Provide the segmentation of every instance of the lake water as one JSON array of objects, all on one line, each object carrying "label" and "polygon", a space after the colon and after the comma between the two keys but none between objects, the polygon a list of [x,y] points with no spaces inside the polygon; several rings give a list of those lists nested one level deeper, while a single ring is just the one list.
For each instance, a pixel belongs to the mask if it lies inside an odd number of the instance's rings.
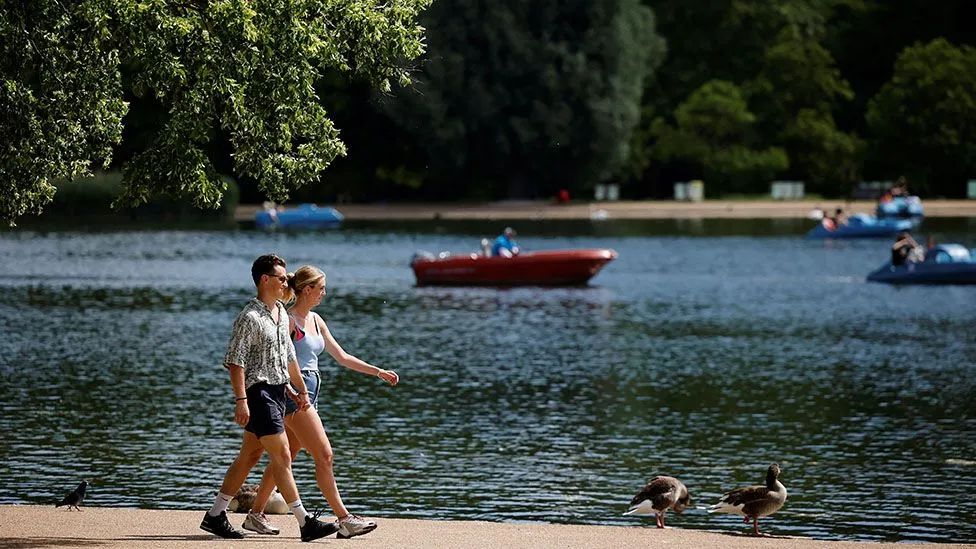
[{"label": "lake water", "polygon": [[[812,242],[800,238],[807,224],[799,221],[610,223],[518,223],[522,248],[612,247],[621,255],[586,287],[558,289],[416,288],[407,262],[416,249],[470,251],[499,224],[457,223],[353,224],[340,231],[311,234],[269,234],[251,231],[0,232],[0,432],[0,503],[50,503],[87,477],[91,505],[205,510],[240,442],[227,375],[220,365],[233,318],[252,294],[249,265],[259,253],[278,252],[294,267],[311,262],[328,272],[329,294],[319,309],[345,350],[377,365],[398,370],[402,383],[393,389],[322,358],[326,384],[319,407],[336,452],[336,472],[345,501],[354,512],[371,516],[556,522],[654,526],[620,514],[649,477],[666,472],[686,481],[695,507],[668,520],[675,527],[737,532],[749,530],[737,517],[707,515],[703,509],[730,488],[761,482],[769,462],[779,462],[790,497],[784,509],[762,524],[771,533],[834,539],[976,541],[976,287],[895,287],[865,283],[864,276],[887,259],[888,241]],[[976,220],[926,220],[939,239],[976,246]],[[302,453],[294,466],[306,507],[325,505],[314,484],[312,460]]]}]

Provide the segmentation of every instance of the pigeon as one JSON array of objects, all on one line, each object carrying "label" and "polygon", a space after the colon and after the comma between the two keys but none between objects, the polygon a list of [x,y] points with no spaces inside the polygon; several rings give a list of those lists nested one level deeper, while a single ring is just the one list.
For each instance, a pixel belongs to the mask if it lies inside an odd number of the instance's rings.
[{"label": "pigeon", "polygon": [[658,528],[665,528],[664,515],[669,508],[680,514],[691,502],[690,495],[685,485],[676,478],[668,476],[657,476],[649,481],[647,485],[634,497],[625,515],[645,516],[656,515]]},{"label": "pigeon", "polygon": [[758,518],[769,516],[778,511],[784,504],[787,498],[787,491],[785,487],[778,479],[781,471],[779,466],[774,463],[768,467],[765,485],[750,486],[733,490],[723,495],[719,502],[708,509],[709,513],[717,513],[738,514],[744,516],[744,522],[748,523],[750,518],[753,520],[754,532],[758,537],[764,535],[759,531]]},{"label": "pigeon", "polygon": [[68,511],[73,507],[79,511],[81,511],[79,506],[85,498],[88,482],[84,479],[74,491],[65,496],[55,507],[67,506]]}]

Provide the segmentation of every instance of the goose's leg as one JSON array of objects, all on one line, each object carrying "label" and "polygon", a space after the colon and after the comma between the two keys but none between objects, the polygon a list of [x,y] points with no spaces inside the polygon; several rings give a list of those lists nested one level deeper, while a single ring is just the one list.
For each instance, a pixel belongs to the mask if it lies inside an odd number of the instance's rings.
[{"label": "goose's leg", "polygon": [[753,523],[755,535],[759,536],[763,536],[758,527],[758,516],[756,516]]},{"label": "goose's leg", "polygon": [[747,515],[744,515],[744,523],[749,523],[750,519],[751,518]]},{"label": "goose's leg", "polygon": [[659,512],[656,515],[656,524],[657,528],[663,528],[663,521],[662,514],[663,513]]},{"label": "goose's leg", "polygon": [[660,522],[659,527],[663,529],[665,528],[665,520],[666,508],[661,511],[659,515],[660,519]]}]

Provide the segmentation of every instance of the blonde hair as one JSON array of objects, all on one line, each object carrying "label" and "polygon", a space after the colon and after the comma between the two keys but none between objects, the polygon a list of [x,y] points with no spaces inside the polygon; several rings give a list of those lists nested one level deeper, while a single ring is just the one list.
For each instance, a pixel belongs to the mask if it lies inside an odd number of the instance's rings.
[{"label": "blonde hair", "polygon": [[288,273],[288,294],[286,297],[286,303],[290,304],[297,300],[298,295],[305,287],[317,283],[320,279],[325,283],[326,276],[324,272],[313,266],[307,265],[300,268],[293,273]]}]

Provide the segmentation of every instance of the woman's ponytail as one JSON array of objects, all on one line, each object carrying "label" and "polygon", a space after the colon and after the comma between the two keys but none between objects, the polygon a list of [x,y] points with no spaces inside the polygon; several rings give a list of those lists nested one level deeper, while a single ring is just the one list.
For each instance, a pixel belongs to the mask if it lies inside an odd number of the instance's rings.
[{"label": "woman's ponytail", "polygon": [[287,278],[287,285],[288,287],[285,293],[285,297],[284,301],[287,306],[292,303],[297,299],[296,286],[296,277],[294,272],[290,272],[286,274]]}]

